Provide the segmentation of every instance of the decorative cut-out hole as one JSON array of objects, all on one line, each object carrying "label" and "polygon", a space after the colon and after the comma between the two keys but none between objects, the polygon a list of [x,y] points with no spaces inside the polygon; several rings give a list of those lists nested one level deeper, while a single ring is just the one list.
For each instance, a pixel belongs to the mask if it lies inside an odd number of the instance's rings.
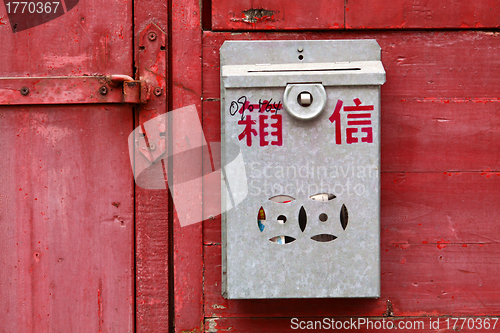
[{"label": "decorative cut-out hole", "polygon": [[345,205],[342,205],[341,211],[340,214],[340,221],[343,229],[345,230],[347,226],[348,222],[348,211]]},{"label": "decorative cut-out hole", "polygon": [[277,219],[279,223],[283,224],[286,223],[287,219],[286,216],[282,215],[279,215]]},{"label": "decorative cut-out hole", "polygon": [[323,213],[322,212],[319,216],[319,220],[322,222],[326,222],[328,218],[327,214]]},{"label": "decorative cut-out hole", "polygon": [[305,229],[307,224],[307,215],[305,210],[303,206],[300,209],[298,218],[299,224],[299,226],[302,232],[304,232]]},{"label": "decorative cut-out hole", "polygon": [[327,193],[319,193],[321,194],[316,194],[311,196],[310,198],[313,200],[318,201],[329,201],[334,199],[337,197],[333,194]]},{"label": "decorative cut-out hole", "polygon": [[260,207],[258,214],[258,218],[257,219],[259,229],[262,233],[264,231],[265,225],[266,216],[263,207]]},{"label": "decorative cut-out hole", "polygon": [[288,203],[295,200],[296,199],[292,197],[287,195],[279,195],[269,198],[269,200],[278,203]]},{"label": "decorative cut-out hole", "polygon": [[329,242],[335,240],[337,237],[333,235],[329,234],[320,234],[318,235],[312,236],[311,239],[318,242]]},{"label": "decorative cut-out hole", "polygon": [[283,235],[281,236],[277,236],[270,239],[269,240],[274,243],[279,244],[287,244],[292,242],[296,240],[296,239],[290,236],[287,236]]}]

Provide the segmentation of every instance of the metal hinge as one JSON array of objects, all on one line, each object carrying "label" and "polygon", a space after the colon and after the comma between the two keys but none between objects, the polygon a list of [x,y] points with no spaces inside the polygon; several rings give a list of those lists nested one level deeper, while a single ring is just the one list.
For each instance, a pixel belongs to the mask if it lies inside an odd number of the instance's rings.
[{"label": "metal hinge", "polygon": [[164,31],[152,22],[138,35],[139,43],[136,60],[137,62],[139,81],[127,75],[91,76],[45,77],[0,77],[0,105],[74,104],[103,103],[120,103],[143,104],[150,102],[148,108],[150,110],[154,109],[161,113],[166,112],[166,99],[161,96],[166,88],[166,57],[165,44],[166,40]]}]

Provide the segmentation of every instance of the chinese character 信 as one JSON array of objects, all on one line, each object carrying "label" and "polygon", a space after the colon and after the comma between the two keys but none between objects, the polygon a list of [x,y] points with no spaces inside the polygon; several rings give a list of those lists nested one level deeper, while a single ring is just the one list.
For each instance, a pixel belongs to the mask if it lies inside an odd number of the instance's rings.
[{"label": "chinese character \u4fe1", "polygon": [[[373,143],[373,134],[371,118],[371,113],[374,109],[374,105],[361,105],[362,103],[359,98],[353,100],[355,106],[344,106],[343,108],[343,101],[339,99],[333,113],[329,118],[330,122],[335,124],[335,138],[336,144],[342,144],[341,125],[341,114],[342,106],[344,112],[347,113],[347,126],[345,129],[347,144],[358,143],[360,138],[362,143]],[[356,133],[365,133],[359,136]]]}]

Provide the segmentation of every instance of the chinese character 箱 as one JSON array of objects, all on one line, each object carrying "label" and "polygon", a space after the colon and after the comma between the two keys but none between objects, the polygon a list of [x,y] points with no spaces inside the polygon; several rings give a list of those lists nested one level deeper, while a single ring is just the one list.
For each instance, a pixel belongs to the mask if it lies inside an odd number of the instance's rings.
[{"label": "chinese character \u7bb1", "polygon": [[[330,122],[335,124],[335,138],[336,144],[342,144],[341,125],[341,114],[347,113],[347,126],[345,129],[346,142],[349,144],[361,142],[368,143],[373,143],[373,134],[371,118],[371,113],[374,109],[374,105],[361,105],[362,103],[359,98],[353,100],[355,106],[344,106],[343,108],[343,101],[339,99],[333,113],[329,118]],[[344,113],[341,113],[342,106]]]},{"label": "chinese character \u7bb1", "polygon": [[[282,146],[282,114],[276,114],[268,115],[266,114],[259,114],[258,127],[259,131],[256,130],[257,125],[257,121],[252,119],[251,115],[246,115],[245,120],[239,120],[237,124],[245,126],[243,130],[238,137],[241,142],[246,136],[246,142],[247,146],[252,146],[252,136],[259,136],[259,142],[260,146],[274,145],[278,146]],[[274,138],[272,140],[268,139],[270,135]]]}]

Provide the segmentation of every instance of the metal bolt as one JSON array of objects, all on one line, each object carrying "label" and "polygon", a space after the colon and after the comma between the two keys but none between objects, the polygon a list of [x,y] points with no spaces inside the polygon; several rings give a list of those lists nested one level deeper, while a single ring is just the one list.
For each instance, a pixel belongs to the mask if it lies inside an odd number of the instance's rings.
[{"label": "metal bolt", "polygon": [[24,96],[28,95],[30,91],[28,87],[23,87],[20,89],[20,93]]},{"label": "metal bolt", "polygon": [[106,95],[108,91],[107,87],[105,86],[101,86],[99,90],[100,94],[102,95]]},{"label": "metal bolt", "polygon": [[152,152],[153,151],[157,148],[156,147],[155,143],[151,142],[150,144],[149,142],[149,148]]},{"label": "metal bolt", "polygon": [[302,92],[298,95],[297,99],[298,103],[303,107],[307,107],[311,105],[313,100],[313,97],[311,93],[307,92]]},{"label": "metal bolt", "polygon": [[154,41],[156,38],[157,37],[155,32],[150,32],[148,35],[148,37],[150,41]]},{"label": "metal bolt", "polygon": [[303,48],[301,47],[300,47],[296,50],[299,52],[303,52]]},{"label": "metal bolt", "polygon": [[154,92],[155,95],[157,96],[161,96],[162,92],[162,89],[159,87],[155,87]]}]

